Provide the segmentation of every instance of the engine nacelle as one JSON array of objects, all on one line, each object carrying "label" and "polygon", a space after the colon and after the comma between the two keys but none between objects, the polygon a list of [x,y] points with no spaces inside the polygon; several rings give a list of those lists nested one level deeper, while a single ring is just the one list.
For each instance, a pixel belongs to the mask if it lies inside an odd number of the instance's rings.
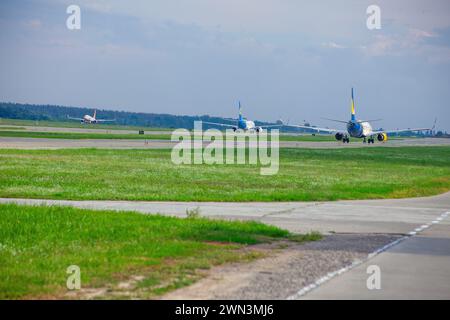
[{"label": "engine nacelle", "polygon": [[344,138],[344,134],[343,133],[339,133],[339,132],[335,134],[335,136],[336,140],[340,141]]},{"label": "engine nacelle", "polygon": [[377,140],[381,142],[386,141],[387,141],[388,137],[386,133],[379,133],[377,136]]},{"label": "engine nacelle", "polygon": [[263,128],[261,127],[256,127],[256,132],[259,133],[263,132]]}]

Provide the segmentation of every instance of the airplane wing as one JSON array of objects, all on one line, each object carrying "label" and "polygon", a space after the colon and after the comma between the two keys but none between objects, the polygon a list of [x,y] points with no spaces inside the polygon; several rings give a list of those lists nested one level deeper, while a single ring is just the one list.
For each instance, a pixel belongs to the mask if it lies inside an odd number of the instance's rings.
[{"label": "airplane wing", "polygon": [[374,134],[383,133],[389,134],[393,133],[408,132],[417,131],[421,131],[432,130],[429,128],[413,128],[409,129],[403,129],[391,130],[375,131],[371,132]]},{"label": "airplane wing", "polygon": [[283,124],[277,124],[275,125],[271,125],[259,126],[264,129],[266,128],[279,127],[281,127],[285,125]]},{"label": "airplane wing", "polygon": [[325,132],[329,134],[334,134],[338,132],[342,132],[343,130],[334,129],[326,128],[315,127],[298,125],[286,125],[288,126],[298,128],[307,129],[319,132]]},{"label": "airplane wing", "polygon": [[66,117],[71,120],[76,120],[81,121],[85,119],[81,118],[75,118],[68,116]]},{"label": "airplane wing", "polygon": [[202,121],[202,123],[207,124],[222,126],[227,127],[236,127],[236,125],[226,124],[221,123],[217,123]]},{"label": "airplane wing", "polygon": [[117,120],[114,119],[96,119],[97,122],[113,122]]}]

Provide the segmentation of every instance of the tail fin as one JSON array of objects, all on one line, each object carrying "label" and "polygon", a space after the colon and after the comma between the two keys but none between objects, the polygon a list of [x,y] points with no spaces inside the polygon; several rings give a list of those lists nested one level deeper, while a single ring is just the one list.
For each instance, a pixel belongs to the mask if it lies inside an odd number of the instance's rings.
[{"label": "tail fin", "polygon": [[356,120],[355,113],[354,95],[353,91],[353,87],[352,86],[351,93],[351,120]]},{"label": "tail fin", "polygon": [[96,119],[96,108],[94,111],[93,118]]},{"label": "tail fin", "polygon": [[243,119],[242,118],[241,104],[240,100],[238,103],[239,107],[238,106],[239,112],[239,120]]}]

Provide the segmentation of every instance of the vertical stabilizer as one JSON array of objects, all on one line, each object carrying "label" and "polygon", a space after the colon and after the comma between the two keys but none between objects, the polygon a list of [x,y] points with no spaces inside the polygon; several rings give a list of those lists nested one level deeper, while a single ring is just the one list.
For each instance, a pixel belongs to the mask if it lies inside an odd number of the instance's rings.
[{"label": "vertical stabilizer", "polygon": [[239,105],[238,109],[239,107],[239,120],[243,119],[242,118],[241,104],[239,100],[238,107]]},{"label": "vertical stabilizer", "polygon": [[353,87],[351,90],[351,120],[354,121],[356,120],[355,113],[355,107],[354,98]]}]

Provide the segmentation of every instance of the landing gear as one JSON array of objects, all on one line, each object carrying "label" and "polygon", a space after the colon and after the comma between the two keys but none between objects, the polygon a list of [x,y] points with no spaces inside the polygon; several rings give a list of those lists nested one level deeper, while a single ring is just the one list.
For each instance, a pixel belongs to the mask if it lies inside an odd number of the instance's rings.
[{"label": "landing gear", "polygon": [[371,137],[367,139],[365,138],[363,139],[363,143],[365,143],[372,144],[370,143],[374,144],[374,139],[375,138]]},{"label": "landing gear", "polygon": [[342,139],[343,143],[349,143],[349,138],[347,137],[345,137]]},{"label": "landing gear", "polygon": [[[365,144],[367,141],[365,137],[364,136],[363,143]],[[369,138],[369,140],[370,140],[370,139]]]}]

